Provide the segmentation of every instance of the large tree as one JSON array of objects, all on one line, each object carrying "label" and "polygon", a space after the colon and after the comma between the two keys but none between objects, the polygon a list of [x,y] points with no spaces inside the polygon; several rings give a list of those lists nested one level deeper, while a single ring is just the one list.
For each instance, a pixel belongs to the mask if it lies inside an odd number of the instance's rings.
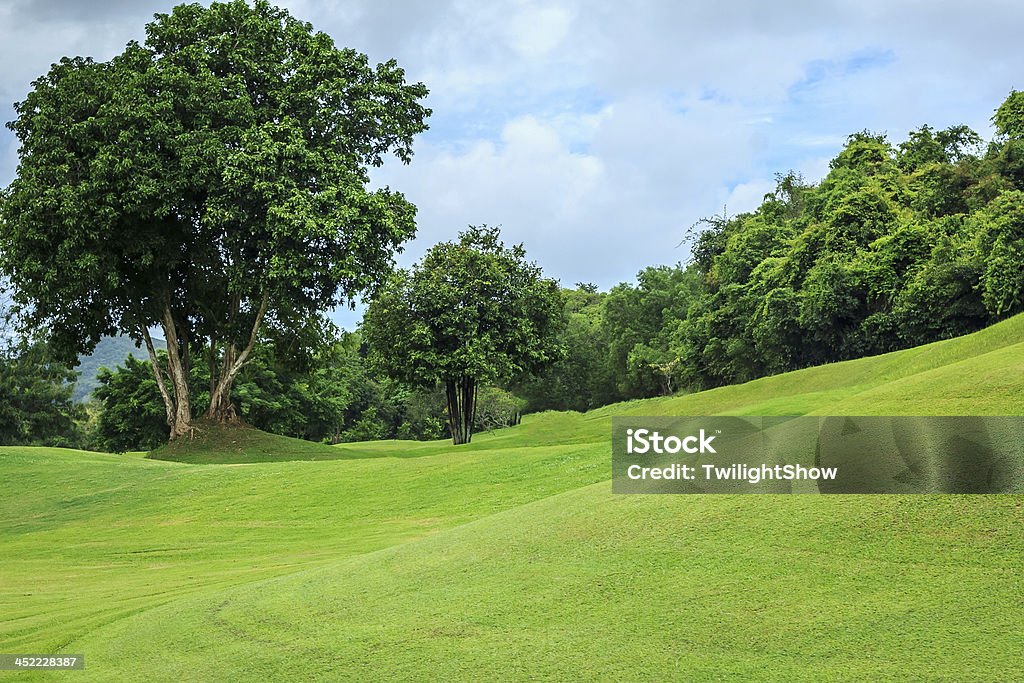
[{"label": "large tree", "polygon": [[[336,47],[331,38],[264,1],[236,2],[181,5],[147,25],[145,43],[132,42],[110,62],[65,58],[51,68],[16,107],[18,119],[8,124],[22,142],[17,176],[0,199],[0,270],[11,278],[24,326],[46,328],[54,348],[70,357],[90,350],[102,335],[121,331],[146,344],[173,439],[188,432],[193,417],[188,379],[193,361],[207,363],[214,380],[205,416],[221,421],[235,419],[230,387],[261,338],[283,336],[376,285],[392,267],[393,254],[414,234],[414,207],[397,191],[368,189],[368,170],[391,152],[408,164],[413,136],[426,128],[425,86],[405,83],[403,70],[391,61],[371,67],[362,53]],[[159,326],[168,345],[165,368],[155,352],[148,330]]]},{"label": "large tree", "polygon": [[457,241],[436,244],[410,272],[397,270],[372,301],[364,317],[363,330],[372,361],[389,375],[414,385],[433,386],[438,382],[445,386],[451,433],[455,444],[469,443],[472,435],[478,388],[483,383],[506,382],[538,370],[561,355],[556,335],[564,322],[562,296],[556,281],[542,277],[539,267],[527,261],[522,245],[507,247],[500,241],[498,228],[472,225]]}]

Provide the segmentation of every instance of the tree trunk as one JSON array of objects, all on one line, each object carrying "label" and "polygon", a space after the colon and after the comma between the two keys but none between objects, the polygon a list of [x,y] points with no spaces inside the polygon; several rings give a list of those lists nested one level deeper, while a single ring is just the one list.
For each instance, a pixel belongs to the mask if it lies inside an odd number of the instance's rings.
[{"label": "tree trunk", "polygon": [[[169,437],[171,441],[192,432],[192,419],[189,381],[191,358],[189,351],[190,333],[186,325],[178,325],[168,302],[161,313],[161,325],[166,339],[168,367],[166,373],[172,386],[169,390],[164,378],[165,372],[160,365],[152,340],[147,329],[142,330],[154,374],[164,403],[169,430]],[[211,374],[210,403],[204,417],[222,423],[238,421],[238,415],[230,399],[231,389],[235,378],[250,356],[257,340],[259,328],[268,306],[268,295],[264,294],[256,314],[249,341],[241,353],[233,343],[226,344],[220,371],[216,373],[216,340],[211,338],[208,359]]]},{"label": "tree trunk", "polygon": [[219,423],[224,424],[238,421],[237,412],[231,400],[230,395],[234,379],[237,373],[236,367],[236,347],[230,343],[225,349],[219,377],[211,379],[211,387],[210,402],[204,417]]},{"label": "tree trunk", "polygon": [[169,304],[163,310],[162,325],[166,339],[169,374],[174,392],[174,412],[173,417],[170,421],[170,440],[174,440],[181,436],[191,432],[191,412],[189,379],[183,363],[178,338],[177,328]]},{"label": "tree trunk", "polygon": [[173,426],[176,411],[174,402],[167,388],[164,378],[164,373],[159,361],[151,336],[147,327],[143,324],[142,329],[143,336],[149,356],[152,369],[165,406],[166,421],[169,428]]},{"label": "tree trunk", "polygon": [[230,397],[231,390],[234,381],[239,372],[249,359],[257,341],[260,326],[268,306],[268,294],[264,293],[253,324],[247,345],[239,352],[234,343],[225,344],[224,356],[220,366],[220,374],[214,385],[211,373],[211,389],[210,402],[204,417],[222,424],[239,421],[239,417]]},{"label": "tree trunk", "polygon": [[446,392],[448,405],[449,423],[454,445],[469,443],[471,440],[476,410],[477,387],[475,379],[463,377],[456,380],[450,380],[446,382]]},{"label": "tree trunk", "polygon": [[230,394],[233,383],[233,377],[216,382],[215,390],[211,394],[210,403],[204,416],[206,418],[217,422],[223,424],[240,421],[235,407],[230,397]]}]

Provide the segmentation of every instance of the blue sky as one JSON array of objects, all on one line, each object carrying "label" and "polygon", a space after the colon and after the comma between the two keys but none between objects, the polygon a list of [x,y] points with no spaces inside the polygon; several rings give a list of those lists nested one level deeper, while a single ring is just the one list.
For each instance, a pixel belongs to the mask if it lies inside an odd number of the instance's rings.
[{"label": "blue sky", "polygon": [[[775,173],[796,170],[812,181],[819,179],[848,134],[863,129],[887,132],[894,142],[924,122],[937,127],[966,123],[989,138],[989,117],[1012,88],[1024,89],[1024,55],[1018,37],[1024,9],[1016,2],[877,2],[642,2],[551,0],[393,2],[366,0],[290,0],[279,3],[344,45],[366,52],[375,62],[395,57],[410,77],[430,87],[431,129],[418,139],[412,165],[389,164],[374,174],[374,181],[402,191],[418,206],[419,235],[399,261],[408,266],[434,242],[452,238],[469,223],[501,224],[506,242],[523,242],[531,258],[566,285],[588,280],[604,288],[633,277],[641,267],[685,260],[686,247],[677,247],[687,228],[702,216],[752,209],[771,187]],[[11,103],[27,93],[30,81],[61,56],[82,54],[105,60],[142,35],[142,27],[155,11],[167,11],[175,2],[116,0],[98,3],[63,0],[0,0],[0,117],[12,118]],[[15,172],[17,157],[12,134],[0,132],[0,185],[7,185]],[[359,316],[341,312],[336,319],[350,328]]]}]

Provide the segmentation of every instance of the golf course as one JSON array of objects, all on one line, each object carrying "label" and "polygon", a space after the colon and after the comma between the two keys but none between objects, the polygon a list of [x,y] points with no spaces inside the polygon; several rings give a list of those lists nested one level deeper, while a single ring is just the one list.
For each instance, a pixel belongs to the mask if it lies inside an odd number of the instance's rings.
[{"label": "golf course", "polygon": [[1015,49],[1024,4],[976,2],[966,23],[962,7],[892,3],[700,3],[192,0],[90,3],[0,0],[0,368],[0,681],[184,683],[611,681],[1024,681],[1024,80],[1024,52]]},{"label": "golf course", "polygon": [[0,673],[4,680],[146,681],[477,680],[495,679],[592,680],[740,679],[1019,680],[1024,660],[1024,500],[1015,495],[854,496],[776,495],[612,496],[610,481],[610,418],[624,415],[1017,415],[1024,409],[1024,316],[1016,316],[977,333],[885,355],[816,367],[699,393],[616,404],[586,413],[549,412],[527,415],[518,426],[475,435],[471,443],[383,441],[326,446],[267,435],[247,427],[199,428],[197,437],[150,453],[108,454],[51,448],[0,447],[0,652],[82,653],[85,671]]}]

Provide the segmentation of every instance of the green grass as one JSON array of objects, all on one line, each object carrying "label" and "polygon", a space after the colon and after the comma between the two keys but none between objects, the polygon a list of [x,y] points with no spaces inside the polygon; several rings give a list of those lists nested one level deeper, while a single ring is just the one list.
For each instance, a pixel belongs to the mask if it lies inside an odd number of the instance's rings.
[{"label": "green grass", "polygon": [[[88,670],[62,676],[84,681],[158,680],[647,679],[859,679],[1020,680],[1024,655],[1024,498],[1017,496],[615,496],[610,494],[610,418],[622,414],[1021,414],[1024,403],[1024,316],[970,336],[893,354],[811,369],[692,395],[620,404],[589,412],[528,415],[520,426],[474,437],[473,444],[382,442],[322,447],[249,431],[205,433],[185,449],[164,449],[145,458],[49,449],[0,447],[0,652],[77,652],[86,654]],[[18,681],[47,675],[7,674]]]}]

